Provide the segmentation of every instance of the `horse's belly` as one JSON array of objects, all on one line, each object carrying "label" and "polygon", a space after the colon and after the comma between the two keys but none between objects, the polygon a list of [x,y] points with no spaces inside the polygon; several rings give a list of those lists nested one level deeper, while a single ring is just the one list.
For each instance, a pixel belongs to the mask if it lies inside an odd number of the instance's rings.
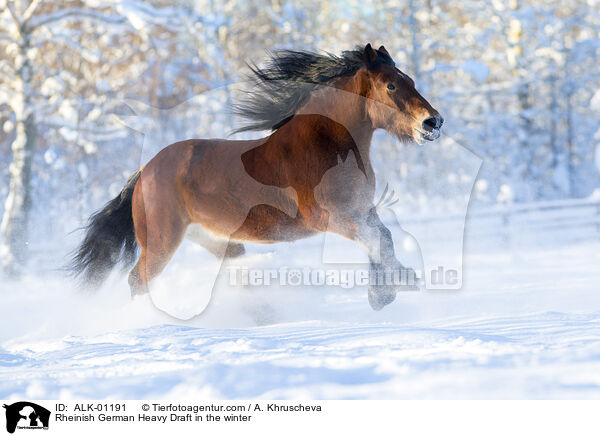
[{"label": "horse's belly", "polygon": [[214,222],[202,225],[210,232],[220,236],[227,236],[228,232],[232,240],[243,242],[268,243],[297,240],[314,234],[315,232],[307,226],[301,214],[297,214],[293,217],[289,215],[277,208],[264,204],[251,207],[243,223],[231,232],[227,222]]}]

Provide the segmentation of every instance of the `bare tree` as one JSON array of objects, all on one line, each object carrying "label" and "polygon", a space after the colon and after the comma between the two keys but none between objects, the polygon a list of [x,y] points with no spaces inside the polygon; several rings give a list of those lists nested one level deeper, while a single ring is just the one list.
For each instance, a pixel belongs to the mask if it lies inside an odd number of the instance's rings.
[{"label": "bare tree", "polygon": [[[57,65],[45,65],[47,59],[42,52],[49,48],[59,57],[62,50],[69,48],[77,56],[85,56],[86,48],[77,42],[79,33],[73,23],[90,28],[100,24],[106,33],[119,34],[129,32],[141,39],[147,38],[153,25],[178,28],[181,16],[176,10],[160,11],[144,2],[108,0],[96,2],[91,7],[82,2],[75,2],[73,7],[64,7],[60,2],[37,0],[4,0],[4,8],[0,7],[0,45],[9,56],[0,62],[0,91],[15,117],[15,138],[12,144],[12,161],[9,172],[9,190],[0,227],[1,234],[0,257],[3,269],[10,276],[18,276],[27,260],[29,214],[31,209],[32,197],[31,191],[32,165],[36,143],[40,114],[49,112],[47,106],[52,104],[40,90],[42,79],[55,75],[60,78],[60,71],[52,71]],[[67,84],[63,92],[67,93]]]}]

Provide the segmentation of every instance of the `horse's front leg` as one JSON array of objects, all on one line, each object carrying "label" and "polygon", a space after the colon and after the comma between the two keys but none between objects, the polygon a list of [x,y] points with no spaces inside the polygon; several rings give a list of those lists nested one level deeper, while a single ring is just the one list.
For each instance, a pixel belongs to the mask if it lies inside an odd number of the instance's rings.
[{"label": "horse's front leg", "polygon": [[406,268],[400,263],[395,254],[394,245],[391,232],[380,219],[374,206],[364,215],[358,216],[358,229],[357,240],[366,248],[370,262],[370,272],[369,303],[373,309],[380,310],[395,299],[398,290],[418,290],[416,283],[416,273],[410,268]]},{"label": "horse's front leg", "polygon": [[370,304],[373,309],[379,310],[394,301],[397,291],[409,287],[411,279],[415,277],[414,272],[409,268],[405,268],[396,257],[391,232],[381,221],[374,206],[351,209],[344,205],[330,205],[325,209],[315,208],[305,215],[312,226],[319,231],[326,231],[338,234],[360,244],[365,250],[368,255],[370,263],[370,283],[368,295]]}]

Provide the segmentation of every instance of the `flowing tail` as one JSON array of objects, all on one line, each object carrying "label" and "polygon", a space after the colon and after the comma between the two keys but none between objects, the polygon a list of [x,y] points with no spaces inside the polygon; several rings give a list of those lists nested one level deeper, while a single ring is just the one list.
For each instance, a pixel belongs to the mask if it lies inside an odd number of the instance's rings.
[{"label": "flowing tail", "polygon": [[135,186],[141,174],[141,169],[131,176],[118,196],[106,204],[106,206],[91,216],[85,228],[86,232],[84,240],[75,252],[68,268],[74,276],[79,277],[89,286],[97,288],[102,284],[116,265],[121,262],[129,266],[134,263],[137,249],[132,213],[132,199]]}]

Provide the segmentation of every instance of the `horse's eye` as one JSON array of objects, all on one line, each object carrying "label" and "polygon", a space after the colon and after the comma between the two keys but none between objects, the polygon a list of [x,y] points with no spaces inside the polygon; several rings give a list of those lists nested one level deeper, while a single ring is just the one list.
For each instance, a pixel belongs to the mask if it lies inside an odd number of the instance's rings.
[{"label": "horse's eye", "polygon": [[393,91],[397,88],[392,84],[391,83],[387,85],[387,89],[391,91]]}]

